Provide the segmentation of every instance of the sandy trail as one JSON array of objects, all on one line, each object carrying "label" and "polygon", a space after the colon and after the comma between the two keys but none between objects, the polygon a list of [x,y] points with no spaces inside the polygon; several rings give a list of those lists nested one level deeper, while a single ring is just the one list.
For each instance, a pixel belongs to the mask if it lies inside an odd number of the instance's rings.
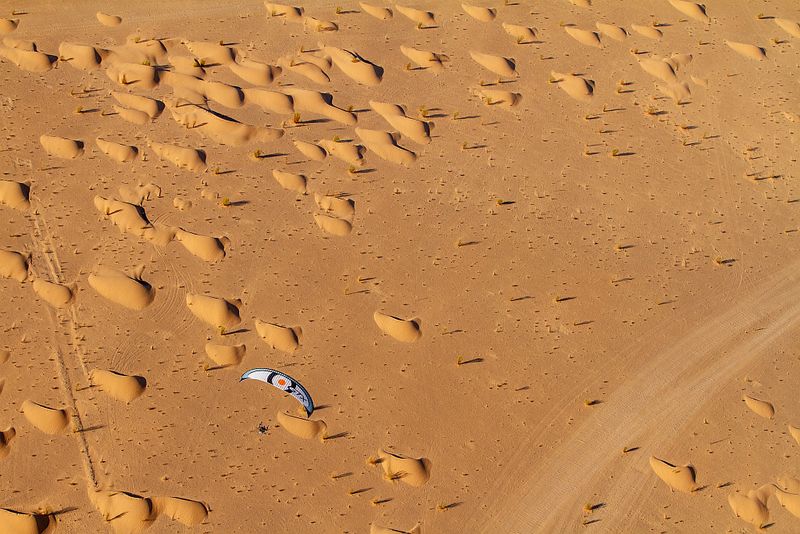
[{"label": "sandy trail", "polygon": [[[632,512],[653,480],[647,467],[647,457],[667,450],[680,431],[714,394],[746,365],[760,357],[776,340],[791,333],[800,321],[800,285],[796,284],[800,273],[800,262],[778,271],[728,308],[717,313],[704,324],[695,328],[670,347],[659,350],[646,342],[636,350],[654,353],[654,357],[614,391],[592,416],[576,428],[549,457],[536,459],[537,469],[529,470],[519,486],[492,493],[503,498],[489,505],[496,507],[491,519],[480,526],[480,532],[568,532],[580,527],[583,503],[591,501],[590,490],[601,480],[609,487],[600,497],[605,504],[598,530],[610,532],[628,531],[636,517]],[[524,472],[540,435],[532,435],[518,447],[520,451],[505,468],[505,472]],[[618,465],[623,447],[640,447],[633,462]],[[703,473],[699,473],[699,483],[703,485]]]}]

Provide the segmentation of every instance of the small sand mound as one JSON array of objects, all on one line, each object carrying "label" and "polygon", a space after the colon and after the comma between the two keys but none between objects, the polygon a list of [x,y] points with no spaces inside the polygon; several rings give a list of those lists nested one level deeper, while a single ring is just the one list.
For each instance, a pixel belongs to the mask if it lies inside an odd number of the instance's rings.
[{"label": "small sand mound", "polygon": [[412,529],[408,530],[401,530],[377,525],[373,523],[370,526],[370,530],[369,534],[421,534],[421,527],[419,524],[415,525]]},{"label": "small sand mound", "polygon": [[186,304],[190,311],[199,319],[214,327],[231,328],[235,326],[241,322],[239,308],[242,305],[240,300],[230,301],[223,298],[194,294],[186,294]]},{"label": "small sand mound", "polygon": [[769,419],[773,419],[775,412],[773,405],[769,402],[752,397],[744,394],[743,399],[748,408],[759,416]]},{"label": "small sand mound", "polygon": [[733,493],[728,496],[728,502],[733,512],[738,518],[759,528],[767,522],[769,518],[769,512],[766,506],[757,498],[739,493]]},{"label": "small sand mound", "polygon": [[[10,452],[10,445],[11,441],[16,435],[16,431],[14,427],[11,427],[3,431],[0,431],[0,459],[5,458]],[[0,526],[2,526],[2,522],[0,522]]]},{"label": "small sand mound", "polygon": [[305,175],[290,173],[276,169],[272,171],[275,179],[280,185],[284,189],[295,192],[302,195],[306,195],[307,179]]},{"label": "small sand mound", "polygon": [[280,92],[256,88],[245,88],[243,90],[245,97],[245,102],[256,105],[266,111],[282,114],[292,114],[294,111],[294,103],[292,97]]},{"label": "small sand mound", "polygon": [[354,113],[344,110],[333,105],[333,98],[330,94],[309,90],[292,88],[288,88],[284,90],[292,97],[295,111],[302,112],[306,111],[324,116],[348,126],[356,125],[357,118]]},{"label": "small sand mound", "polygon": [[597,48],[602,48],[602,44],[598,33],[593,31],[580,29],[575,27],[565,26],[563,30],[581,44]]},{"label": "small sand mound", "polygon": [[154,142],[150,142],[149,146],[160,159],[165,160],[180,168],[199,173],[206,171],[206,156],[205,152],[201,150]]},{"label": "small sand mound", "polygon": [[6,508],[0,508],[0,531],[9,534],[44,534],[52,531],[51,527],[55,525],[56,521],[54,516],[45,514],[27,513],[21,512]]},{"label": "small sand mound", "polygon": [[537,36],[537,32],[534,28],[522,25],[518,25],[506,23],[502,23],[502,27],[506,32],[508,34],[514,38],[518,44],[528,44],[534,42]]},{"label": "small sand mound", "polygon": [[156,508],[159,513],[186,526],[194,526],[203,523],[206,519],[208,515],[208,507],[203,503],[198,501],[177,497],[159,497],[154,500]]},{"label": "small sand mound", "polygon": [[620,42],[625,40],[628,36],[627,31],[623,28],[615,25],[598,22],[596,22],[596,27],[600,33],[612,39]]},{"label": "small sand mound", "polygon": [[685,67],[691,63],[694,55],[690,54],[672,53],[669,58],[664,60],[665,61],[671,64],[676,72],[680,69]]},{"label": "small sand mound", "polygon": [[339,237],[343,237],[349,235],[352,230],[352,223],[346,220],[322,214],[314,214],[313,216],[316,223],[320,229],[329,234]]},{"label": "small sand mound", "polygon": [[19,68],[26,71],[40,73],[50,71],[54,66],[58,58],[38,51],[24,50],[16,48],[0,47],[0,56],[15,64]]},{"label": "small sand mound", "polygon": [[790,424],[789,426],[788,424],[788,429],[790,434],[795,440],[799,445],[800,443],[800,428],[794,426]]},{"label": "small sand mound", "polygon": [[244,106],[244,93],[240,87],[217,81],[213,81],[201,80],[202,95],[211,100],[223,106],[234,109]]},{"label": "small sand mound", "polygon": [[0,250],[0,278],[9,278],[23,283],[28,277],[28,256],[22,254],[14,251]]},{"label": "small sand mound", "polygon": [[331,21],[324,20],[309,16],[305,16],[303,19],[303,23],[306,28],[313,31],[320,32],[327,32],[338,31],[339,27],[335,22]]},{"label": "small sand mound", "polygon": [[709,23],[710,20],[706,12],[706,9],[704,5],[685,0],[669,0],[669,3],[676,9],[685,15],[700,22]]},{"label": "small sand mound", "polygon": [[248,83],[255,85],[267,85],[273,82],[275,78],[281,74],[282,70],[280,67],[270,65],[245,58],[241,58],[228,64],[229,69],[237,76]]},{"label": "small sand mound", "polygon": [[631,24],[631,27],[635,32],[644,37],[655,40],[660,41],[663,36],[663,32],[660,30],[651,26],[644,26],[635,24]]},{"label": "small sand mound", "polygon": [[176,230],[175,239],[183,245],[190,253],[206,262],[217,262],[222,260],[226,255],[225,247],[230,243],[229,239],[225,237],[220,238],[193,233],[179,228]]},{"label": "small sand mound", "polygon": [[164,109],[164,104],[159,100],[141,95],[118,92],[119,91],[112,91],[111,94],[121,105],[131,109],[146,113],[150,119],[158,117]]},{"label": "small sand mound", "polygon": [[22,211],[26,211],[30,206],[30,184],[6,180],[0,180],[0,203],[8,207]]},{"label": "small sand mound", "polygon": [[89,499],[102,515],[104,520],[110,524],[116,534],[137,534],[148,528],[157,517],[157,513],[151,500],[131,493],[107,490],[97,491],[89,489]]},{"label": "small sand mound", "polygon": [[110,158],[115,161],[122,163],[133,161],[138,156],[138,149],[134,146],[130,146],[109,141],[97,137],[96,142],[99,149]]},{"label": "small sand mound", "polygon": [[496,18],[497,12],[496,8],[481,7],[462,3],[461,5],[464,11],[473,18],[482,22],[491,22]]},{"label": "small sand mound", "polygon": [[97,210],[111,221],[121,232],[144,238],[159,246],[165,246],[174,239],[175,229],[151,224],[141,206],[117,200],[112,198],[108,199],[100,196],[94,196],[94,204]]},{"label": "small sand mound", "polygon": [[130,86],[148,90],[152,90],[158,86],[159,80],[158,70],[154,67],[150,65],[120,62],[110,65],[106,70],[107,77],[116,83],[123,86]]},{"label": "small sand mound", "polygon": [[2,43],[8,47],[22,50],[31,51],[38,51],[38,48],[35,42],[30,40],[18,39],[8,36],[7,36],[2,39]]},{"label": "small sand mound", "polygon": [[208,357],[218,365],[225,367],[239,365],[246,354],[246,344],[232,345],[224,345],[212,343],[206,343],[205,347],[205,351]]},{"label": "small sand mound", "polygon": [[377,311],[373,315],[374,320],[377,325],[382,331],[398,341],[405,342],[415,342],[421,335],[420,323],[418,319],[407,320],[403,319]]},{"label": "small sand mound", "polygon": [[383,7],[380,7],[369,4],[363,2],[359,2],[359,7],[366,13],[380,20],[389,20],[393,18],[393,13],[391,9]]},{"label": "small sand mound", "polygon": [[315,202],[319,208],[341,219],[352,220],[355,212],[355,202],[351,199],[328,195],[315,194]]},{"label": "small sand mound", "polygon": [[349,164],[359,167],[364,166],[364,147],[352,143],[340,142],[332,140],[321,140],[320,145],[331,155]]},{"label": "small sand mound", "polygon": [[97,20],[103,25],[109,27],[115,27],[121,24],[122,18],[118,16],[112,15],[107,14],[102,12],[97,12],[96,15]]},{"label": "small sand mound", "polygon": [[331,58],[333,62],[344,74],[358,83],[369,86],[373,86],[377,85],[381,82],[384,70],[383,68],[365,59],[357,53],[344,49],[328,46],[322,48],[323,52]]},{"label": "small sand mound", "polygon": [[437,25],[436,24],[434,13],[409,7],[403,6],[396,4],[395,7],[398,12],[419,25],[428,27]]},{"label": "small sand mound", "polygon": [[290,6],[278,3],[264,2],[267,11],[268,17],[283,17],[287,20],[299,22],[301,21],[304,14],[304,8],[300,7]]},{"label": "small sand mound", "polygon": [[233,48],[224,45],[219,42],[199,41],[187,41],[182,42],[189,52],[202,63],[213,64],[228,65],[235,61],[236,53]]},{"label": "small sand mound", "polygon": [[299,140],[292,141],[295,146],[303,155],[312,160],[320,162],[325,160],[327,156],[327,151],[322,147],[316,144]]},{"label": "small sand mound", "polygon": [[435,74],[437,74],[443,70],[443,63],[447,58],[447,56],[428,51],[418,49],[401,45],[400,48],[401,53],[421,68],[426,69]]},{"label": "small sand mound", "polygon": [[672,99],[675,103],[679,104],[689,99],[691,93],[689,85],[684,82],[680,82],[663,85],[661,84],[656,84],[657,89],[666,96]]},{"label": "small sand mound", "polygon": [[371,108],[375,111],[395,129],[401,134],[420,144],[427,144],[431,143],[430,132],[431,125],[427,122],[406,116],[405,111],[401,105],[372,101],[369,102]]},{"label": "small sand mound", "polygon": [[386,478],[392,480],[399,479],[408,484],[414,487],[421,487],[430,479],[431,463],[427,458],[416,458],[386,451],[387,450],[379,450],[378,457]]},{"label": "small sand mound", "polygon": [[78,140],[74,140],[56,136],[42,135],[39,140],[41,145],[48,154],[52,156],[64,159],[74,159],[82,155],[84,151],[84,143]]},{"label": "small sand mound", "polygon": [[682,466],[676,466],[664,460],[651,456],[649,462],[651,467],[655,474],[671,488],[682,492],[691,493],[696,489],[696,475],[694,467],[690,465]]},{"label": "small sand mound", "polygon": [[776,488],[775,491],[775,495],[779,503],[789,512],[795,517],[800,518],[800,494],[793,492],[786,491]]},{"label": "small sand mound", "polygon": [[279,411],[276,417],[278,422],[286,431],[295,436],[305,439],[311,439],[317,437],[325,437],[327,426],[325,422],[321,420],[311,420],[304,417],[289,414],[288,412]]},{"label": "small sand mound", "polygon": [[766,50],[755,45],[731,41],[726,40],[725,44],[739,54],[747,58],[760,61],[766,58]]},{"label": "small sand mound", "polygon": [[582,101],[590,101],[594,94],[595,82],[592,80],[588,80],[579,76],[551,71],[551,80],[555,83],[572,98]]},{"label": "small sand mound", "polygon": [[155,289],[148,283],[140,278],[141,270],[134,276],[129,276],[121,270],[100,267],[88,276],[89,285],[100,295],[110,301],[132,310],[140,311],[152,303],[155,297]]},{"label": "small sand mound", "polygon": [[19,19],[14,19],[0,18],[0,35],[11,33],[17,29],[19,23]]},{"label": "small sand mound", "polygon": [[315,83],[322,84],[326,84],[330,83],[330,78],[326,72],[318,66],[312,63],[306,62],[297,62],[292,60],[285,66],[289,71],[300,75],[310,80]]},{"label": "small sand mound", "polygon": [[62,42],[59,46],[59,55],[62,62],[66,62],[71,66],[80,70],[89,71],[99,69],[103,58],[96,48],[92,46],[77,44],[66,42]]},{"label": "small sand mound", "polygon": [[140,125],[144,125],[149,123],[151,119],[147,114],[141,111],[122,107],[121,106],[113,105],[112,107],[119,117],[124,120],[133,124]]},{"label": "small sand mound", "polygon": [[128,403],[139,397],[144,393],[147,383],[145,377],[131,375],[127,375],[114,371],[96,369],[90,372],[90,379],[92,383],[100,388],[100,390],[117,400]]},{"label": "small sand mound", "polygon": [[386,161],[407,167],[416,161],[416,153],[398,145],[395,136],[390,132],[360,128],[355,128],[355,133],[363,142],[367,149]]},{"label": "small sand mound", "polygon": [[32,286],[36,294],[49,305],[58,308],[64,307],[71,303],[73,297],[73,293],[72,289],[66,286],[37,278],[33,281]]},{"label": "small sand mound", "polygon": [[677,77],[674,67],[671,62],[666,61],[660,58],[655,57],[653,58],[646,58],[639,61],[639,65],[645,72],[658,79],[668,83],[677,83]]},{"label": "small sand mound", "polygon": [[778,487],[783,490],[791,493],[800,494],[800,479],[785,475],[783,475],[777,478]]},{"label": "small sand mound", "polygon": [[775,18],[774,21],[779,27],[794,37],[800,38],[800,23],[795,21],[783,18]]},{"label": "small sand mound", "polygon": [[24,415],[28,422],[36,428],[41,431],[48,434],[57,434],[66,428],[69,422],[69,417],[68,412],[64,409],[52,408],[26,399],[22,404],[21,408]]},{"label": "small sand mound", "polygon": [[516,64],[513,59],[489,54],[472,51],[468,52],[474,61],[488,70],[502,77],[511,77],[518,76],[516,69]]},{"label": "small sand mound", "polygon": [[256,330],[259,336],[272,348],[291,354],[299,348],[303,330],[299,327],[289,327],[262,321],[256,318],[255,323]]},{"label": "small sand mound", "polygon": [[9,350],[5,349],[0,349],[0,364],[3,364],[7,362],[10,358],[11,354]]},{"label": "small sand mound", "polygon": [[518,105],[522,98],[521,94],[503,90],[493,89],[481,89],[479,93],[484,103],[491,106],[499,105],[500,107],[510,108]]}]

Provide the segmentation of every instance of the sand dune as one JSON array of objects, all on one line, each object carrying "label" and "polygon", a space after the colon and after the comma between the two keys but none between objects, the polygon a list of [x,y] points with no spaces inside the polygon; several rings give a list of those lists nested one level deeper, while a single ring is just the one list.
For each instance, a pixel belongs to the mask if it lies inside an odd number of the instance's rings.
[{"label": "sand dune", "polygon": [[431,477],[431,462],[426,458],[416,458],[390,452],[382,449],[378,453],[378,458],[382,467],[386,478],[392,480],[398,479],[411,486],[418,487],[425,485]]},{"label": "sand dune", "polygon": [[420,322],[418,319],[407,320],[377,311],[373,315],[374,321],[382,331],[398,341],[407,342],[413,342],[418,340],[421,335]]},{"label": "sand dune", "polygon": [[790,476],[786,475],[782,475],[777,478],[778,488],[788,492],[797,494],[800,493],[800,479]]},{"label": "sand dune", "polygon": [[371,100],[369,103],[370,107],[399,132],[410,139],[420,144],[427,144],[431,142],[430,133],[431,126],[430,123],[406,116],[405,110],[401,105],[379,102]]},{"label": "sand dune", "polygon": [[355,133],[362,141],[368,150],[374,153],[379,157],[385,160],[399,165],[408,166],[415,162],[417,157],[415,153],[398,145],[396,137],[389,132],[359,128],[355,128]]},{"label": "sand dune", "polygon": [[118,16],[106,14],[98,11],[96,15],[97,20],[103,25],[109,27],[116,27],[122,23],[122,18]]},{"label": "sand dune", "polygon": [[121,201],[111,198],[106,198],[99,196],[94,196],[94,202],[95,208],[123,232],[145,239],[156,245],[163,247],[173,240],[175,235],[175,229],[171,227],[151,224],[141,206]]},{"label": "sand dune", "polygon": [[14,251],[0,250],[0,277],[13,279],[19,282],[24,282],[28,276],[28,264],[29,256]]},{"label": "sand dune", "polygon": [[98,266],[88,277],[88,283],[98,294],[110,301],[132,310],[140,311],[151,304],[155,297],[155,289],[147,282],[141,279],[142,269],[140,267],[132,277],[120,270]]},{"label": "sand dune", "polygon": [[188,56],[175,56],[171,55],[168,57],[168,61],[172,68],[172,72],[196,78],[204,78],[207,73],[200,61],[196,58]]},{"label": "sand dune", "polygon": [[751,491],[746,495],[739,493],[733,493],[728,496],[728,502],[735,516],[749,523],[760,529],[769,520],[769,512],[765,504],[753,496]]},{"label": "sand dune", "polygon": [[[327,151],[322,147],[316,144],[309,142],[298,140],[294,140],[293,143],[298,150],[306,157],[314,161],[324,161],[327,156]],[[0,196],[0,201],[2,201],[2,196]],[[0,195],[2,194],[0,190]]]},{"label": "sand dune", "polygon": [[119,106],[113,105],[112,107],[120,118],[128,122],[138,125],[143,125],[148,124],[151,120],[147,113],[140,111]]},{"label": "sand dune", "polygon": [[30,424],[42,432],[49,434],[58,434],[66,428],[69,422],[69,417],[68,412],[64,409],[54,408],[28,400],[26,400],[21,404],[21,409],[25,417]]},{"label": "sand dune", "polygon": [[166,160],[178,167],[184,169],[194,172],[204,172],[206,169],[206,155],[204,151],[191,148],[181,147],[173,145],[153,142],[149,142],[149,146],[160,159]]},{"label": "sand dune", "polygon": [[352,143],[323,139],[318,142],[329,154],[349,164],[360,167],[364,165],[364,155],[365,151],[363,146]]},{"label": "sand dune", "polygon": [[241,322],[239,309],[242,303],[238,300],[230,301],[223,298],[189,293],[186,296],[186,303],[188,308],[197,318],[214,327],[231,328],[235,326]]},{"label": "sand dune", "polygon": [[0,180],[0,204],[4,205],[10,208],[22,211],[28,210],[30,206],[30,184],[7,180]]},{"label": "sand dune", "polygon": [[27,71],[39,73],[46,72],[53,68],[58,58],[54,56],[38,51],[23,50],[16,48],[3,47],[0,47],[0,58],[3,58],[11,62],[21,69]]},{"label": "sand dune", "polygon": [[401,53],[421,68],[436,74],[440,73],[443,69],[443,63],[446,59],[445,55],[401,45],[400,48]]},{"label": "sand dune", "polygon": [[302,330],[300,327],[289,327],[256,319],[255,322],[255,327],[258,334],[270,347],[287,353],[292,354],[299,348],[301,342]]},{"label": "sand dune", "polygon": [[631,24],[631,28],[638,34],[647,38],[659,41],[663,38],[663,32],[657,28],[650,26],[646,26],[635,24]]},{"label": "sand dune", "polygon": [[709,23],[710,20],[706,12],[706,9],[704,5],[685,0],[669,0],[669,3],[676,9],[685,15],[700,22]]},{"label": "sand dune", "polygon": [[239,122],[233,119],[193,104],[187,104],[179,105],[168,100],[167,106],[174,120],[185,127],[220,144],[230,146],[241,146],[250,142],[260,141],[264,142],[273,141],[283,136],[283,131],[279,129],[253,126]]},{"label": "sand dune", "polygon": [[48,514],[28,513],[18,511],[7,508],[0,508],[0,530],[9,534],[46,534],[53,531],[53,527],[56,523],[54,516]]},{"label": "sand dune", "polygon": [[113,160],[122,163],[133,161],[138,156],[138,149],[134,146],[125,145],[97,138],[96,143],[99,149]]},{"label": "sand dune", "polygon": [[582,101],[590,101],[594,94],[595,84],[594,80],[589,80],[579,76],[551,71],[551,80],[555,83],[565,92],[573,98]]},{"label": "sand dune", "polygon": [[240,87],[217,81],[204,80],[200,80],[200,85],[204,91],[200,92],[209,100],[213,101],[223,106],[234,109],[244,106],[244,93]]},{"label": "sand dune", "polygon": [[671,488],[682,492],[691,493],[697,488],[695,470],[691,465],[681,466],[674,465],[664,460],[651,456],[649,460],[650,465],[655,474]]},{"label": "sand dune", "polygon": [[16,30],[19,23],[19,19],[0,18],[0,34],[7,34],[12,32]]},{"label": "sand dune", "polygon": [[117,62],[108,66],[106,73],[109,79],[124,87],[133,87],[147,90],[151,90],[157,87],[159,83],[159,73],[157,69],[151,65],[121,62]]},{"label": "sand dune", "polygon": [[422,10],[411,7],[403,6],[399,4],[395,4],[395,9],[404,16],[421,26],[426,27],[434,26],[437,24],[435,18],[434,13],[432,12]]},{"label": "sand dune", "polygon": [[310,30],[318,32],[323,32],[338,31],[339,27],[338,24],[332,21],[324,20],[317,18],[309,16],[305,16],[303,19],[304,26]]},{"label": "sand dune", "polygon": [[177,497],[157,497],[153,499],[157,513],[190,527],[203,523],[208,516],[209,509],[204,503],[194,500]]},{"label": "sand dune", "polygon": [[624,41],[628,37],[628,33],[624,28],[611,24],[596,22],[596,28],[605,36],[617,41]]},{"label": "sand dune", "polygon": [[302,195],[306,195],[307,183],[307,179],[305,175],[291,173],[275,169],[273,171],[273,176],[280,186],[285,189]]},{"label": "sand dune", "polygon": [[14,48],[22,50],[31,51],[38,51],[38,48],[35,42],[30,40],[20,39],[9,36],[4,36],[1,42],[6,46],[10,48]]},{"label": "sand dune", "polygon": [[190,53],[197,59],[204,63],[214,63],[226,66],[230,66],[234,61],[236,57],[236,52],[232,47],[226,46],[219,42],[199,41],[184,41],[183,44]]},{"label": "sand dune", "polygon": [[663,94],[673,100],[677,104],[687,101],[691,95],[691,91],[689,85],[684,82],[675,82],[677,83],[665,84],[656,84],[657,89]]},{"label": "sand dune", "polygon": [[775,18],[774,21],[779,27],[794,37],[800,38],[800,23],[795,21],[783,18]]},{"label": "sand dune", "polygon": [[775,495],[779,503],[790,513],[797,518],[800,518],[800,493],[785,491],[779,488],[775,488]]},{"label": "sand dune", "polygon": [[245,88],[243,90],[245,97],[245,102],[256,105],[264,110],[281,114],[292,114],[294,111],[294,105],[292,97],[280,92],[256,88]]},{"label": "sand dune", "polygon": [[790,424],[789,426],[788,424],[788,429],[790,434],[795,440],[799,445],[800,443],[800,427],[796,427]]},{"label": "sand dune", "polygon": [[84,143],[78,140],[74,140],[56,136],[42,135],[39,139],[40,143],[46,152],[52,156],[64,159],[74,159],[82,155],[84,151]]},{"label": "sand dune", "polygon": [[74,294],[72,288],[56,283],[37,278],[33,281],[32,286],[35,293],[43,300],[51,306],[57,308],[61,308],[66,306],[72,302]]},{"label": "sand dune", "polygon": [[519,76],[516,70],[516,64],[513,59],[474,51],[469,52],[471,58],[480,65],[490,71],[502,77],[510,77]]},{"label": "sand dune", "polygon": [[322,47],[323,52],[329,56],[335,66],[341,70],[344,74],[358,83],[369,86],[373,86],[377,85],[381,82],[384,70],[383,68],[365,59],[357,53],[347,50],[330,46]]},{"label": "sand dune", "polygon": [[349,235],[352,230],[352,222],[340,218],[322,214],[314,214],[313,216],[316,223],[320,229],[327,233],[335,236],[342,237]]},{"label": "sand dune", "polygon": [[149,118],[154,119],[160,115],[165,106],[160,100],[142,95],[125,93],[117,91],[112,91],[111,94],[113,98],[123,106],[135,110],[145,113]]},{"label": "sand dune", "polygon": [[527,26],[507,23],[502,23],[502,28],[511,36],[515,39],[518,44],[528,44],[534,42],[537,37],[537,33],[536,29]]},{"label": "sand dune", "polygon": [[99,387],[101,391],[113,398],[122,402],[129,403],[143,394],[147,383],[144,377],[124,374],[114,371],[98,369],[93,369],[90,374],[90,379],[94,385]]},{"label": "sand dune", "polygon": [[354,217],[355,211],[355,203],[352,199],[339,197],[330,195],[325,195],[315,194],[315,202],[320,209],[330,214],[342,219],[350,220]]},{"label": "sand dune", "polygon": [[190,253],[206,262],[217,262],[222,260],[226,255],[225,247],[230,244],[230,240],[226,237],[220,238],[198,234],[178,228],[175,233],[175,240],[181,243]]},{"label": "sand dune", "polygon": [[326,72],[316,64],[309,62],[299,61],[292,59],[282,63],[289,73],[290,72],[298,74],[312,81],[312,82],[325,85],[330,83],[330,78]]},{"label": "sand dune", "polygon": [[739,54],[747,58],[760,61],[766,58],[766,49],[750,44],[726,40],[725,44]]},{"label": "sand dune", "polygon": [[359,7],[366,13],[380,20],[389,20],[393,18],[393,13],[391,9],[383,7],[376,6],[363,2],[359,2]]},{"label": "sand dune", "polygon": [[582,44],[597,48],[602,48],[602,44],[598,33],[593,31],[580,29],[572,26],[565,26],[564,29],[566,33]]},{"label": "sand dune", "polygon": [[293,415],[283,411],[279,411],[276,416],[278,422],[286,431],[295,436],[305,439],[311,439],[317,437],[324,437],[327,429],[326,423],[321,420],[311,420],[304,417]]},{"label": "sand dune", "polygon": [[645,72],[658,79],[669,83],[673,83],[677,82],[677,77],[673,64],[661,58],[655,57],[650,58],[645,58],[639,61],[639,65]]},{"label": "sand dune", "polygon": [[246,344],[230,345],[225,345],[208,342],[205,346],[205,351],[208,357],[218,365],[222,367],[239,365],[246,354]]},{"label": "sand dune", "polygon": [[483,88],[478,91],[485,104],[492,106],[497,105],[506,108],[510,108],[518,105],[522,98],[521,94],[510,91],[495,89],[489,89]]},{"label": "sand dune", "polygon": [[464,11],[473,18],[482,22],[491,22],[497,17],[497,10],[493,8],[471,5],[462,3],[461,5]]},{"label": "sand dune", "polygon": [[349,111],[346,111],[333,105],[333,97],[328,94],[310,90],[295,88],[288,88],[283,90],[292,97],[294,105],[294,110],[300,112],[308,112],[324,116],[348,126],[356,125],[357,119],[355,114]]},{"label": "sand dune", "polygon": [[66,42],[62,42],[59,46],[59,54],[61,62],[65,62],[71,66],[81,70],[90,71],[100,68],[103,57],[96,47],[91,46]]},{"label": "sand dune", "polygon": [[747,407],[752,411],[758,415],[771,420],[774,416],[775,412],[773,405],[769,402],[752,397],[744,394],[743,399]]},{"label": "sand dune", "polygon": [[[11,451],[10,447],[12,441],[16,435],[16,431],[14,427],[10,427],[5,430],[0,431],[0,459],[6,458]],[[0,519],[0,526],[2,526],[2,522]]]},{"label": "sand dune", "polygon": [[304,8],[300,7],[286,5],[278,3],[266,2],[265,0],[264,4],[267,10],[268,17],[283,17],[287,20],[296,21],[301,21],[304,14]]},{"label": "sand dune", "polygon": [[131,493],[107,490],[97,491],[89,489],[89,499],[116,534],[137,534],[148,528],[157,517],[157,513],[151,500]]}]

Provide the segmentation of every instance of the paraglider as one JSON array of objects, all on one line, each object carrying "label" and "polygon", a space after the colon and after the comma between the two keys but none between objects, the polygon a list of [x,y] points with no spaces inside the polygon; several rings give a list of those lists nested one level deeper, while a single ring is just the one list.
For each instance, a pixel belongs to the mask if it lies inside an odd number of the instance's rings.
[{"label": "paraglider", "polygon": [[291,377],[274,369],[264,368],[256,368],[247,371],[241,377],[240,382],[248,379],[252,379],[262,381],[288,393],[302,404],[308,416],[310,416],[314,410],[314,403],[309,393],[304,387]]}]

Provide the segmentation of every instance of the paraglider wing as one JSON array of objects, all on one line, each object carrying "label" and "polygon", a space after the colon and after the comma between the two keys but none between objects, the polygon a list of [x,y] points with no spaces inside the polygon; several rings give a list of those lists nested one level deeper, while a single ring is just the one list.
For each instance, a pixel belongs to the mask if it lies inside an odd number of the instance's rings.
[{"label": "paraglider wing", "polygon": [[309,393],[304,387],[291,377],[274,369],[264,368],[257,368],[249,370],[243,374],[240,380],[251,379],[262,381],[288,393],[301,403],[305,409],[307,416],[311,415],[314,409],[313,401]]}]

